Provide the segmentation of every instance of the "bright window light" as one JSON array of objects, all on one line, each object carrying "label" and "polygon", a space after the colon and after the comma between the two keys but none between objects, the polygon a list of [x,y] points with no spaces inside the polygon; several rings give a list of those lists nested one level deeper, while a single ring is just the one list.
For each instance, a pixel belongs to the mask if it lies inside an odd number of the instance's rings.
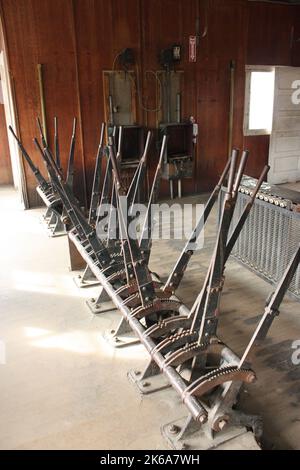
[{"label": "bright window light", "polygon": [[249,115],[249,130],[264,130],[270,133],[272,129],[274,92],[274,81],[275,75],[274,71],[251,71],[250,80]]}]

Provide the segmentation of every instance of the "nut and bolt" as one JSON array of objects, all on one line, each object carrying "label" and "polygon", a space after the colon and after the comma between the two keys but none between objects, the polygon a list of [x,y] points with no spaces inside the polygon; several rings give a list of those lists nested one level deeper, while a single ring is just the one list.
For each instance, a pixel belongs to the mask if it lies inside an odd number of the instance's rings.
[{"label": "nut and bolt", "polygon": [[206,416],[205,415],[201,415],[199,418],[200,423],[202,423],[206,422]]},{"label": "nut and bolt", "polygon": [[254,383],[256,381],[256,377],[255,374],[251,374],[248,380],[248,383]]},{"label": "nut and bolt", "polygon": [[227,424],[226,420],[221,420],[218,424],[219,430],[221,431],[225,426]]},{"label": "nut and bolt", "polygon": [[173,424],[171,425],[170,425],[168,429],[169,433],[174,435],[179,433],[180,429],[180,427],[174,424]]}]

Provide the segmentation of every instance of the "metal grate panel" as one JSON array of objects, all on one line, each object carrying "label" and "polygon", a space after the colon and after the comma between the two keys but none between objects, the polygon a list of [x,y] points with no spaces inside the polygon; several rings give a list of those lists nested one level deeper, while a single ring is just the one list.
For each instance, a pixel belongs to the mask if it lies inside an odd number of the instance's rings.
[{"label": "metal grate panel", "polygon": [[[237,241],[232,253],[234,258],[253,271],[265,280],[272,284],[276,284],[279,280],[295,252],[300,240],[300,214],[272,204],[263,200],[256,199],[255,203]],[[246,194],[239,193],[231,228],[231,233],[241,214],[249,198]],[[293,296],[300,300],[300,265],[290,286],[289,291]],[[220,200],[224,199],[224,192],[222,190]]]}]

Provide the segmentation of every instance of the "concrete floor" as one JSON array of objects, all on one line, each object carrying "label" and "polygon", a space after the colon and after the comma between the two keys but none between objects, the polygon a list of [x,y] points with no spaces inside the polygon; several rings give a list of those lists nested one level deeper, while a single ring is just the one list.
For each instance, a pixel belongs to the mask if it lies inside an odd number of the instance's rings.
[{"label": "concrete floor", "polygon": [[[148,397],[141,398],[125,376],[129,368],[143,368],[148,357],[141,346],[134,346],[114,351],[102,340],[104,330],[116,327],[120,318],[118,313],[112,312],[97,316],[91,314],[85,304],[85,299],[97,295],[97,288],[78,290],[73,281],[73,274],[68,271],[67,237],[49,239],[40,220],[43,209],[23,211],[18,206],[16,194],[10,188],[0,188],[0,216],[1,220],[0,247],[1,256],[0,289],[1,300],[0,339],[6,350],[6,364],[0,364],[0,449],[166,449],[159,430],[161,425],[186,414],[175,394],[164,391]],[[300,367],[291,364],[292,342],[300,337],[299,303],[286,299],[281,309],[281,315],[274,323],[268,339],[257,351],[253,359],[253,365],[259,380],[241,394],[241,404],[245,410],[263,415],[266,438],[277,448],[300,448]],[[263,308],[270,286],[233,261],[229,261],[226,271],[226,279],[220,324],[221,337],[238,353],[242,352]],[[214,240],[214,224],[210,223],[205,233],[205,248],[194,256],[178,294],[191,306],[203,280]],[[165,240],[154,242],[151,268],[166,277],[182,247],[182,242]],[[193,202],[200,202],[204,197],[194,197]]]},{"label": "concrete floor", "polygon": [[285,187],[291,190],[297,191],[300,192],[300,182],[295,182],[297,183],[287,183],[280,185],[283,187]]}]

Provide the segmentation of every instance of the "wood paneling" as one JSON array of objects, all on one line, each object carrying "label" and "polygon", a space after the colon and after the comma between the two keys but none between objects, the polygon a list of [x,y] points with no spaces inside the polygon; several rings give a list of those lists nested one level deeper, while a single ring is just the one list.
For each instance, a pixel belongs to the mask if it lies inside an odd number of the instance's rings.
[{"label": "wood paneling", "polygon": [[0,103],[0,185],[4,185],[13,184],[13,178],[11,165],[9,148],[8,141],[6,123],[4,109],[4,105]]},{"label": "wood paneling", "polygon": [[[268,136],[243,137],[243,123],[245,64],[299,65],[300,7],[238,0],[98,0],[1,0],[4,24],[7,36],[9,61],[16,88],[16,98],[22,139],[37,163],[41,166],[40,160],[32,145],[32,136],[36,133],[35,118],[40,112],[36,66],[39,62],[43,64],[46,108],[49,140],[53,139],[53,116],[59,116],[62,160],[66,167],[73,115],[79,119],[76,158],[76,195],[84,202],[90,191],[101,122],[103,118],[102,69],[111,69],[116,54],[126,46],[134,49],[140,81],[140,102],[151,108],[155,107],[155,81],[144,73],[148,70],[159,70],[158,55],[160,50],[174,43],[180,43],[183,47],[183,58],[179,66],[184,72],[184,89],[182,107],[182,117],[186,119],[193,114],[199,124],[199,134],[194,179],[184,182],[183,191],[188,192],[210,190],[227,157],[230,77],[229,64],[232,59],[236,63],[234,113],[233,145],[242,148],[246,145],[251,151],[249,171],[256,176],[268,158]],[[207,21],[207,35],[199,41],[197,63],[188,63],[188,37],[196,33],[196,20],[198,16],[201,34]],[[154,112],[146,112],[140,107],[138,111],[139,123],[155,128],[156,117]],[[34,189],[35,180],[26,167],[26,176],[31,206],[39,202]],[[154,144],[151,159],[153,172],[156,156]],[[162,195],[168,192],[167,184],[162,184]]]},{"label": "wood paneling", "polygon": [[[7,33],[7,45],[9,62],[15,85],[16,103],[20,126],[20,134],[25,146],[36,163],[44,171],[43,165],[31,139],[37,134],[36,117],[41,115],[40,102],[37,75],[37,63],[43,64],[44,88],[47,116],[48,138],[51,142],[53,138],[52,122],[55,114],[60,124],[61,151],[63,165],[66,166],[69,142],[71,134],[73,116],[78,116],[75,57],[72,23],[72,2],[68,0],[12,0],[3,2],[4,25]],[[38,197],[35,191],[36,181],[26,164],[25,167],[30,205],[34,206],[39,203]],[[77,144],[77,151],[75,156],[76,168],[76,192],[82,198],[82,167],[80,163],[80,156],[81,152]]]},{"label": "wood paneling", "polygon": [[295,19],[299,13],[299,7],[272,4],[266,5],[260,2],[251,2],[248,6],[249,17],[248,26],[247,63],[253,65],[291,65],[291,58],[293,27]]},{"label": "wood paneling", "polygon": [[[242,129],[241,124],[244,81],[245,46],[247,31],[247,14],[246,3],[238,0],[225,2],[217,0],[208,4],[208,32],[205,38],[201,41],[199,46],[200,54],[197,66],[197,117],[200,127],[198,163],[198,191],[208,191],[217,178],[227,158],[228,148],[230,89],[230,60],[236,61],[235,83],[233,145],[240,148],[242,144]],[[204,17],[205,1],[200,12]]]}]

